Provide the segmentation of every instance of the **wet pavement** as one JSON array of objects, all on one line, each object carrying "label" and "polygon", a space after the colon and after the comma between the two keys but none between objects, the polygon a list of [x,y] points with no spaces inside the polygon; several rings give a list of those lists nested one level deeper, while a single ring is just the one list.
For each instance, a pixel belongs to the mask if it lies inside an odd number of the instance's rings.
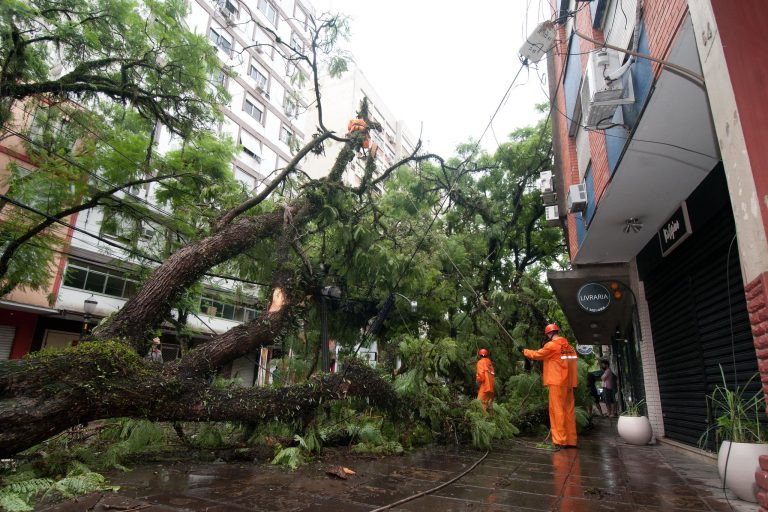
[{"label": "wet pavement", "polygon": [[[391,509],[402,511],[558,511],[567,512],[594,511],[756,511],[758,505],[739,501],[721,489],[715,462],[664,444],[643,447],[627,445],[615,433],[615,420],[599,419],[596,428],[579,438],[579,448],[550,451],[536,448],[535,440],[522,439],[500,444],[473,470],[451,485]],[[118,493],[96,494],[41,509],[50,512],[123,510],[128,511],[308,511],[369,511],[436,487],[469,469],[484,453],[466,448],[444,448],[417,452],[402,456],[367,460],[333,453],[295,472],[265,464],[166,464],[140,467],[111,477],[110,484],[122,486]],[[336,464],[348,467],[357,472],[346,480],[328,475],[325,471]]]}]

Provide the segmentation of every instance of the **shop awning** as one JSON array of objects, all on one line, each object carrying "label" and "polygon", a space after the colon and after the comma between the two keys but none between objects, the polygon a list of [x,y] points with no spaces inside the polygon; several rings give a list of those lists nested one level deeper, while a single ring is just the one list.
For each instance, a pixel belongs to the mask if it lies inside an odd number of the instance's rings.
[{"label": "shop awning", "polygon": [[[627,327],[632,325],[632,313],[634,309],[634,296],[629,287],[628,265],[624,264],[603,264],[605,265],[581,266],[569,271],[551,271],[547,273],[547,278],[576,337],[575,342],[584,345],[610,345],[618,330],[621,337],[625,337]],[[589,312],[590,304],[580,305],[578,295],[580,290],[588,290],[582,293],[582,298],[590,296],[595,288],[607,290],[611,298]],[[591,283],[599,286],[582,288]],[[604,294],[598,293],[601,300]]]},{"label": "shop awning", "polygon": [[19,311],[34,313],[42,315],[48,315],[61,314],[60,310],[46,307],[27,304],[4,300],[0,300],[0,308]]}]

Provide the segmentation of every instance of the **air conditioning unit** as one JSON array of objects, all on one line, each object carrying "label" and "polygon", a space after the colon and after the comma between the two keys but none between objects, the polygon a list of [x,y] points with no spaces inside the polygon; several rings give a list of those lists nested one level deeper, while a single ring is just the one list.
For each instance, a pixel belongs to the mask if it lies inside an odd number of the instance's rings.
[{"label": "air conditioning unit", "polygon": [[567,200],[567,208],[570,213],[583,212],[586,210],[587,204],[587,193],[585,184],[582,183],[569,186],[569,192]]},{"label": "air conditioning unit", "polygon": [[232,20],[234,14],[222,6],[219,10],[220,15],[227,20]]},{"label": "air conditioning unit", "polygon": [[141,238],[147,240],[151,240],[154,236],[156,232],[155,230],[148,226],[142,223],[141,228]]},{"label": "air conditioning unit", "polygon": [[553,176],[551,171],[544,171],[540,173],[539,182],[539,187],[542,193],[548,193],[553,192],[554,188],[553,180]]},{"label": "air conditioning unit", "polygon": [[560,226],[559,209],[557,205],[550,206],[545,206],[545,218],[548,226]]},{"label": "air conditioning unit", "polygon": [[586,74],[582,82],[580,97],[582,116],[582,125],[591,128],[598,128],[610,123],[618,105],[635,103],[631,74],[625,71],[622,75],[612,80],[608,76],[621,68],[621,62],[617,51],[603,48],[589,53]]},{"label": "air conditioning unit", "polygon": [[557,193],[555,192],[550,192],[548,193],[543,193],[542,196],[543,203],[547,206],[549,206],[557,203]]}]

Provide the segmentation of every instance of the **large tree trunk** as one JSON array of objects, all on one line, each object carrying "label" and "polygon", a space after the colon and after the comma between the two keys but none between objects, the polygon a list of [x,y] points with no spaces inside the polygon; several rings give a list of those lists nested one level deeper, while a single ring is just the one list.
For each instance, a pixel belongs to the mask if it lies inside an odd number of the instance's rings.
[{"label": "large tree trunk", "polygon": [[[277,211],[239,219],[225,226],[208,237],[179,249],[157,268],[150,278],[130,300],[121,308],[112,321],[94,332],[95,336],[105,339],[127,339],[137,350],[143,349],[142,342],[151,338],[150,333],[159,326],[164,318],[168,316],[173,304],[187,288],[198,280],[212,267],[228,260],[281,231],[283,227],[285,210],[280,208]],[[288,207],[292,216],[297,214],[302,204],[297,203]]]},{"label": "large tree trunk", "polygon": [[[320,404],[350,395],[368,398],[372,404],[387,408],[394,407],[396,401],[390,385],[381,379],[373,369],[365,365],[351,365],[341,374],[323,375],[305,384],[281,389],[253,388],[236,388],[218,389],[210,387],[202,376],[189,376],[182,370],[190,363],[183,358],[179,364],[160,365],[143,359],[121,342],[95,340],[60,352],[0,363],[0,457],[9,457],[77,424],[108,417],[138,417],[164,421],[242,421],[254,424],[265,423],[278,418],[283,421],[306,421],[312,417]],[[200,354],[198,362],[206,358]]]}]

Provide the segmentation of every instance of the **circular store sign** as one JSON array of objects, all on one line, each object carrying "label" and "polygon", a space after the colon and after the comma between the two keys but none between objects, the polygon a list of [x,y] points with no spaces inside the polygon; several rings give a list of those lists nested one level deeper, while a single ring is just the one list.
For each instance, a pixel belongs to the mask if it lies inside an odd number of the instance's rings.
[{"label": "circular store sign", "polygon": [[593,345],[585,345],[577,344],[576,347],[576,351],[580,354],[585,356],[589,355],[593,353]]},{"label": "circular store sign", "polygon": [[600,313],[604,311],[609,307],[611,300],[611,295],[609,290],[601,284],[597,283],[587,283],[580,288],[577,293],[577,301],[580,307],[587,312],[592,313]]}]

